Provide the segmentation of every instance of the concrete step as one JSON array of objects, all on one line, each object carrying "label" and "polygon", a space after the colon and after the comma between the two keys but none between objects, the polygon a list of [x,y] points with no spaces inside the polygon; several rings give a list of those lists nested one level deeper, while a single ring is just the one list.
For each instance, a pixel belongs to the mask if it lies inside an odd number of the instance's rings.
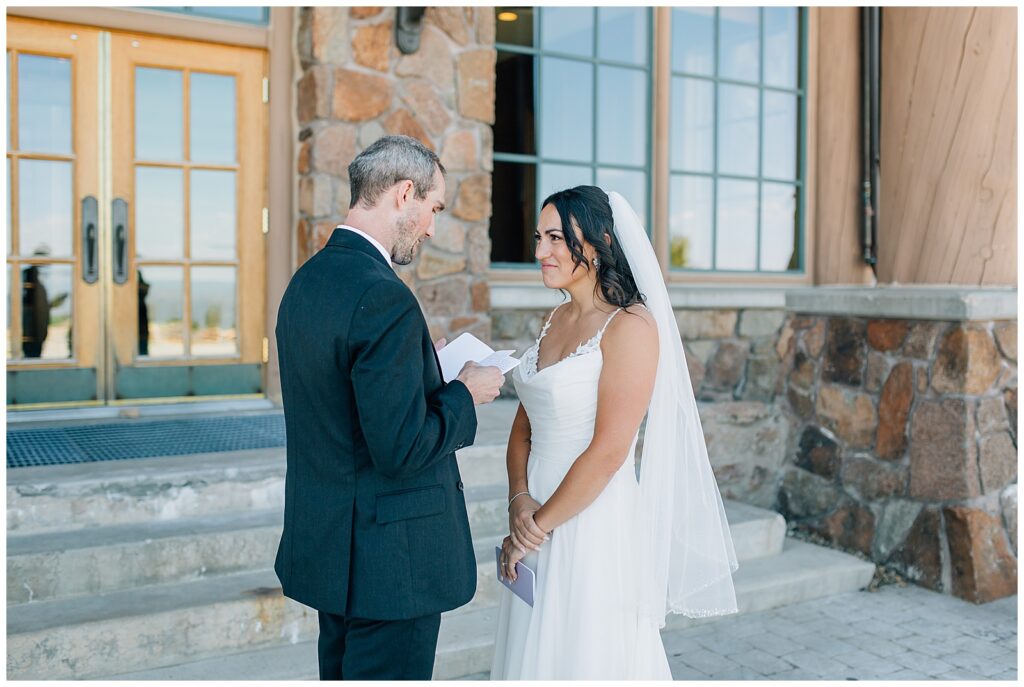
[{"label": "concrete step", "polygon": [[[230,513],[284,508],[285,453],[283,448],[243,451],[14,469],[7,472],[7,533],[17,535],[77,530],[137,523],[149,523]],[[507,499],[506,483],[504,464],[504,445],[486,444],[465,449],[457,457],[468,473],[462,477],[468,489],[485,488],[488,498]]]},{"label": "concrete step", "polygon": [[[875,566],[850,555],[788,538],[780,555],[752,560],[740,567],[734,577],[740,613],[749,613],[863,588],[871,579]],[[167,667],[115,676],[127,679],[317,679],[315,640],[289,646],[260,649]],[[434,679],[453,679],[486,674],[490,667],[497,608],[491,607],[465,612],[456,612],[443,615],[434,675]],[[696,623],[715,623],[717,618],[691,619],[671,614],[667,619],[666,630],[678,629]]]},{"label": "concrete step", "polygon": [[[135,522],[81,530],[9,535],[7,545],[7,605],[90,594],[99,594],[156,584],[168,584],[218,575],[272,567],[281,533],[283,514],[279,508],[214,514],[163,521]],[[467,508],[475,540],[486,541],[490,547],[507,532],[506,491],[503,487],[467,489]]]},{"label": "concrete step", "polygon": [[[785,519],[777,512],[738,502],[726,500],[724,505],[738,561],[752,560],[776,555],[781,553],[786,532]],[[467,489],[467,506],[470,516],[470,521],[475,540],[496,537],[499,542],[508,532],[507,504],[504,494],[504,488],[483,488],[474,490]],[[487,498],[499,494],[496,498]]]},{"label": "concrete step", "polygon": [[272,568],[281,532],[282,512],[278,509],[232,513],[149,523],[135,523],[77,531],[8,536],[7,544],[7,605],[92,594],[100,594],[149,585],[176,583],[219,575]]},{"label": "concrete step", "polygon": [[778,512],[730,500],[723,501],[737,559],[741,563],[767,557],[776,556],[782,552],[786,536],[786,521]]},{"label": "concrete step", "polygon": [[315,611],[282,597],[276,576],[271,569],[168,585],[162,585],[105,594],[19,605],[7,609],[7,679],[45,679],[88,678],[186,662],[215,653],[227,653],[315,638],[318,620]]},{"label": "concrete step", "polygon": [[[181,664],[113,675],[104,679],[122,680],[318,680],[317,648],[315,640],[205,658]],[[442,615],[433,679],[438,680],[456,679],[489,671],[493,649],[496,615],[496,609],[482,609],[474,612]]]},{"label": "concrete step", "polygon": [[457,452],[457,460],[462,478],[467,487],[478,487],[496,485],[501,485],[504,491],[507,492],[506,448],[505,444],[495,444],[491,445],[476,445],[467,447]]},{"label": "concrete step", "polygon": [[[178,521],[147,527],[137,525],[102,528],[94,532],[59,533],[9,538],[8,543],[8,606],[93,595],[211,578],[216,576],[272,568],[280,536],[280,512],[269,511],[246,515],[214,516],[199,520]],[[472,602],[462,608],[469,610],[496,604],[500,588],[495,581],[494,547],[500,544],[503,534],[489,534],[476,539],[474,546],[478,563],[478,591]]]},{"label": "concrete step", "polygon": [[[741,565],[780,554],[783,550],[786,528],[785,521],[779,513],[736,502],[727,501],[725,505],[736,552]],[[452,613],[460,613],[497,605],[502,588],[496,579],[496,568],[494,558],[494,547],[500,544],[507,531],[507,519],[495,518],[501,521],[501,527],[487,532],[474,527],[474,545],[477,562],[477,593],[469,604]]]},{"label": "concrete step", "polygon": [[[280,596],[278,581],[271,569],[168,584],[13,606],[8,609],[9,675],[27,678],[96,677],[111,669],[131,671],[157,662],[180,661],[226,650],[244,650],[254,646],[271,647],[286,638],[297,642],[315,632],[316,616],[312,611]],[[830,550],[789,539],[781,556],[747,557],[751,552],[764,551],[744,542],[765,542],[764,532],[774,531],[777,513],[764,518],[760,509],[730,503],[734,538],[743,562],[735,578],[742,611],[758,610],[858,588],[870,581],[874,566]],[[445,628],[452,641],[439,668],[447,678],[486,670],[490,654],[481,658],[480,629],[472,619],[495,609],[502,589],[494,577],[493,548],[501,539],[494,535],[477,540],[478,592],[471,603],[446,615]],[[239,555],[244,558],[246,536],[227,525],[251,524],[249,533],[267,549],[276,545],[276,526],[268,523],[274,514],[258,513],[246,520],[222,518],[219,530],[214,522],[190,525],[196,537],[208,537],[206,548],[223,536],[237,538]],[[133,567],[131,547],[122,543],[110,545],[122,557],[93,568],[93,576],[107,574],[118,577],[117,561]],[[160,542],[173,551],[175,536],[138,541],[139,553],[154,552],[155,559],[173,560],[173,556],[158,553]],[[33,556],[28,546],[58,535],[41,535],[16,539],[11,551],[14,559]],[[68,548],[66,563],[72,566],[76,556],[89,563],[89,545]],[[116,528],[107,528],[91,542],[102,547],[102,538],[114,536]],[[223,637],[211,628],[218,625],[233,630]],[[685,619],[670,618],[673,627]]]},{"label": "concrete step", "polygon": [[[124,524],[92,529],[8,536],[7,605],[92,594],[99,594],[156,584],[168,584],[218,575],[272,567],[281,531],[282,513],[279,509],[219,514],[157,522]],[[777,554],[781,549],[786,523],[777,513],[735,502],[725,503],[737,554],[741,561]],[[504,486],[467,488],[467,504],[474,540],[485,545],[478,550],[481,590],[489,588],[493,547],[508,532]]]},{"label": "concrete step", "polygon": [[[62,531],[199,516],[209,514],[278,508],[283,505],[284,447],[253,450],[12,469],[7,471],[7,529],[9,534]],[[468,475],[463,480],[469,488],[504,483],[504,453],[508,432],[518,401],[498,401],[478,408],[478,430],[475,445],[459,453],[460,465],[465,465]]]},{"label": "concrete step", "polygon": [[284,492],[285,454],[283,448],[78,464],[11,469],[7,473],[7,530],[9,535],[78,530],[135,523],[158,522],[209,515],[283,508]]},{"label": "concrete step", "polygon": [[[742,562],[733,577],[739,613],[752,613],[842,593],[860,590],[869,584],[874,574],[875,565],[850,554],[787,537],[780,555]],[[694,619],[672,613],[666,619],[666,629],[678,629],[705,622],[714,622],[714,618]]]},{"label": "concrete step", "polygon": [[474,445],[500,445],[503,452],[506,445],[510,429],[520,401],[514,399],[504,399],[480,406],[476,406],[478,425]]},{"label": "concrete step", "polygon": [[500,535],[499,539],[508,533],[507,488],[502,485],[491,485],[479,487],[467,486],[465,491],[466,505],[472,534],[474,539],[489,538]]},{"label": "concrete step", "polygon": [[217,655],[176,665],[171,665],[107,676],[103,680],[174,681],[193,680],[318,680],[318,662],[317,643],[315,639],[292,644],[286,644],[224,655]]}]

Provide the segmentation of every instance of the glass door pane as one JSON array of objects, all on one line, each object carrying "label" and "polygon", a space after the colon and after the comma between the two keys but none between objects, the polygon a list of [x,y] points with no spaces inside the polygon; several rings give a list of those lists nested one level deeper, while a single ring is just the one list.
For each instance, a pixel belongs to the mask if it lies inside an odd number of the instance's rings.
[{"label": "glass door pane", "polygon": [[7,163],[8,179],[7,308],[7,403],[11,408],[70,402],[96,402],[102,395],[102,359],[99,346],[100,284],[86,274],[85,255],[96,258],[98,228],[89,208],[95,208],[99,177],[95,132],[98,128],[98,31],[12,17],[7,19]]}]

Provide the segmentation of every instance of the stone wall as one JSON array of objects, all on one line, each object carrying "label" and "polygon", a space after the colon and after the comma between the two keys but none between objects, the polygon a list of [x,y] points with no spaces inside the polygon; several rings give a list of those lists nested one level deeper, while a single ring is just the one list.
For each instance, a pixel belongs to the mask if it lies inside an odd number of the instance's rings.
[{"label": "stone wall", "polygon": [[[817,533],[840,547],[856,550],[928,587],[980,603],[1016,592],[1017,373],[1015,321],[962,322],[905,320],[792,314],[778,309],[680,309],[676,310],[710,457],[723,496],[780,511],[795,526]],[[494,346],[523,352],[533,344],[549,310],[503,309],[492,312]],[[510,382],[502,393],[514,397]]]},{"label": "stone wall", "polygon": [[783,326],[780,345],[788,362],[782,406],[796,428],[775,506],[789,521],[900,570],[906,577],[927,587],[979,602],[1016,593],[1017,367],[1015,321],[957,322],[791,315]]},{"label": "stone wall", "polygon": [[418,296],[434,338],[471,331],[482,338],[490,337],[489,290],[484,274],[489,266],[490,243],[488,229],[491,206],[492,133],[496,52],[493,8],[429,7],[424,20],[419,51],[403,56],[394,44],[395,7],[320,7],[298,9],[297,51],[301,73],[297,83],[298,183],[297,253],[300,264],[322,247],[347,212],[350,199],[347,166],[360,151],[384,134],[406,134],[418,139],[438,153],[447,169],[447,211],[438,216],[436,237],[424,244],[415,263],[397,270]]}]

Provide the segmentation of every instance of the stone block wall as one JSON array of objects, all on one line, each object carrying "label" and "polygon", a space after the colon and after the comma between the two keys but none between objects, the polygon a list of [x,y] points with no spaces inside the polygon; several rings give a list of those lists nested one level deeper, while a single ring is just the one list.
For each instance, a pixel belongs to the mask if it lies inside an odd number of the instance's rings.
[{"label": "stone block wall", "polygon": [[[790,523],[899,570],[904,576],[927,587],[978,602],[1003,597],[1016,591],[1017,374],[1016,321],[963,322],[880,319],[797,314],[775,309],[680,309],[676,310],[711,461],[723,496],[780,511]],[[502,310],[492,312],[494,346],[523,352],[533,344],[549,310]],[[502,394],[515,397],[510,382]]]},{"label": "stone block wall", "polygon": [[795,314],[788,317],[779,340],[786,359],[785,393],[779,404],[794,426],[787,464],[782,474],[776,507],[790,522],[811,530],[844,547],[859,550],[877,562],[889,564],[918,584],[979,603],[1016,593],[1017,370],[1015,321],[968,322],[895,320]]},{"label": "stone block wall", "polygon": [[490,338],[489,289],[484,275],[489,266],[490,244],[488,228],[490,214],[496,55],[494,8],[430,7],[425,14],[419,51],[403,56],[395,45],[394,26],[397,9],[393,7],[297,7],[297,50],[300,73],[297,80],[298,180],[297,256],[300,263],[320,249],[347,213],[350,197],[347,166],[356,155],[385,133],[413,136],[438,153],[447,169],[447,210],[438,217],[436,235],[422,246],[415,263],[397,269],[401,277],[416,292],[435,338],[471,331],[482,338]]}]

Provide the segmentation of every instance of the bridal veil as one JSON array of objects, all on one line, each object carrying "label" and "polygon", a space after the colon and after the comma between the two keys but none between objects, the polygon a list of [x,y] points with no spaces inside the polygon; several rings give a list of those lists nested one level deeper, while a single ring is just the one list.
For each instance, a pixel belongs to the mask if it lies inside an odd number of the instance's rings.
[{"label": "bridal veil", "polygon": [[738,612],[732,576],[738,565],[721,496],[711,468],[679,332],[660,266],[641,222],[627,201],[617,192],[608,193],[614,219],[614,233],[624,253],[636,283],[657,324],[660,350],[654,389],[648,412],[640,465],[640,523],[641,616],[663,628],[667,612],[680,613],[690,617],[704,617]]}]

